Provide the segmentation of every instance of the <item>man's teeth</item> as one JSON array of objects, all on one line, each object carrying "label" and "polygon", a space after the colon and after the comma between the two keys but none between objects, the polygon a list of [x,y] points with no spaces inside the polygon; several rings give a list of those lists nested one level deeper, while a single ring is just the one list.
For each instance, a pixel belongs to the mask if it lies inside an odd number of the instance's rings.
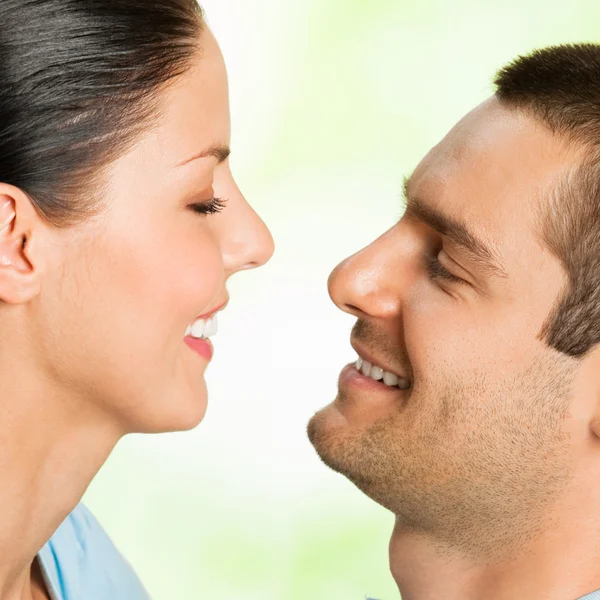
[{"label": "man's teeth", "polygon": [[217,313],[208,319],[198,319],[195,321],[186,329],[185,336],[190,336],[196,338],[208,338],[217,334],[218,328],[218,324]]},{"label": "man's teeth", "polygon": [[359,357],[354,367],[364,375],[378,381],[382,380],[385,385],[392,387],[398,387],[404,390],[410,388],[411,384],[408,380],[400,378],[396,375],[390,372],[384,371],[379,367],[368,362]]}]

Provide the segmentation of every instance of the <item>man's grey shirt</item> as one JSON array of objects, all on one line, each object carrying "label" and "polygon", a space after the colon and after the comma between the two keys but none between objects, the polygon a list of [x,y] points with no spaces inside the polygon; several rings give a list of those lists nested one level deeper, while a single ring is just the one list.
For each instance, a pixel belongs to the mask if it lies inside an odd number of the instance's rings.
[{"label": "man's grey shirt", "polygon": [[[600,600],[600,590],[597,590],[585,596],[579,598],[578,600]],[[376,599],[369,598],[364,599],[367,600],[374,600]]]}]

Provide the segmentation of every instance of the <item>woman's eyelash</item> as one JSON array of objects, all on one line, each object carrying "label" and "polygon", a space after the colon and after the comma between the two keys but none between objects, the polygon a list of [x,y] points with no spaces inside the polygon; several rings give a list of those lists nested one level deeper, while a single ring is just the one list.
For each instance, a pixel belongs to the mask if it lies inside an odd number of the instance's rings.
[{"label": "woman's eyelash", "polygon": [[191,205],[192,210],[200,214],[209,215],[218,213],[222,212],[225,208],[227,204],[227,199],[219,198],[215,197],[209,201],[202,203],[198,203]]},{"label": "woman's eyelash", "polygon": [[439,261],[437,255],[427,255],[425,258],[425,264],[428,275],[432,279],[441,279],[455,283],[464,283],[464,280],[456,276],[443,267]]}]

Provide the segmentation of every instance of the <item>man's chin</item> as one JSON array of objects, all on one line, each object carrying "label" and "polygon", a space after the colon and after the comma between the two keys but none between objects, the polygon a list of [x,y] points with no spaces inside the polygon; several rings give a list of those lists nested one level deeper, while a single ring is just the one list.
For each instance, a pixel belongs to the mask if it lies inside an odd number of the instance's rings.
[{"label": "man's chin", "polygon": [[346,420],[336,407],[334,401],[317,412],[309,421],[307,427],[307,433],[310,441],[317,450],[323,438],[331,435],[337,430],[343,430]]},{"label": "man's chin", "polygon": [[319,410],[310,420],[307,427],[307,434],[310,441],[322,461],[328,466],[338,472],[345,474],[341,464],[339,455],[344,453],[344,439],[347,434],[347,422],[343,416],[336,407],[334,402]]},{"label": "man's chin", "polygon": [[307,427],[307,433],[310,441],[324,464],[346,477],[366,493],[370,482],[363,471],[366,457],[363,449],[364,441],[360,431],[353,431],[348,421],[340,411],[335,401],[316,413],[310,420]]},{"label": "man's chin", "polygon": [[344,476],[366,495],[377,503],[394,512],[396,496],[393,492],[392,486],[395,479],[393,472],[388,467],[391,460],[387,455],[388,440],[381,437],[380,432],[388,430],[391,424],[384,420],[365,426],[350,422],[343,414],[343,403],[338,399],[315,414],[308,423],[307,431],[309,439],[324,464]]}]

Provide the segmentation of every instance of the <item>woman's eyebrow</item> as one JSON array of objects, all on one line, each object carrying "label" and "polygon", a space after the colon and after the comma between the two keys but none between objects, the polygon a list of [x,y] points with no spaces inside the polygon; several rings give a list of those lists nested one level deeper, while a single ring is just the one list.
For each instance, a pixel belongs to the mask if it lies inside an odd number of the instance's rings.
[{"label": "woman's eyebrow", "polygon": [[430,206],[421,199],[408,195],[408,182],[405,182],[404,189],[406,204],[405,216],[423,223],[447,238],[453,243],[461,248],[482,271],[488,275],[504,279],[508,278],[506,271],[500,262],[495,251],[471,231],[466,224],[456,218],[442,213],[436,208]]},{"label": "woman's eyebrow", "polygon": [[213,157],[217,159],[219,164],[223,163],[231,155],[231,150],[229,146],[225,145],[215,144],[184,160],[176,165],[176,167],[181,167],[195,160],[205,158]]}]

